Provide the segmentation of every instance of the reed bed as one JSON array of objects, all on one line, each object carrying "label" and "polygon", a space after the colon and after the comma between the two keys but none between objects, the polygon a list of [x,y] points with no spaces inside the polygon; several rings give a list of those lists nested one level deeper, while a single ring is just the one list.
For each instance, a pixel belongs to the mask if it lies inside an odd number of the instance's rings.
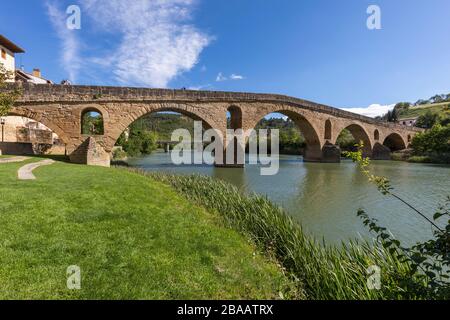
[{"label": "reed bed", "polygon": [[[275,259],[284,270],[297,281],[299,288],[308,299],[319,300],[414,299],[418,298],[411,293],[403,291],[400,284],[408,275],[411,267],[406,263],[402,263],[376,242],[372,243],[355,240],[341,246],[330,246],[324,243],[320,243],[303,232],[301,225],[293,220],[279,207],[264,197],[257,195],[244,195],[235,187],[225,182],[208,177],[197,175],[187,176],[158,173],[151,173],[134,169],[129,169],[171,186],[190,200],[210,210],[219,214],[225,224],[248,237],[262,252]],[[381,270],[381,290],[369,289],[367,268],[373,265],[379,266]]]}]

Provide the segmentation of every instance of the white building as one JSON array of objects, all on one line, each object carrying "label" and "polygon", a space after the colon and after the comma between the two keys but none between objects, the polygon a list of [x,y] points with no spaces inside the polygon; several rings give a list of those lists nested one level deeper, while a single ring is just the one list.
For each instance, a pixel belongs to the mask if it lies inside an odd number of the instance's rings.
[{"label": "white building", "polygon": [[399,124],[404,125],[410,127],[412,127],[416,125],[418,118],[419,117],[415,117],[413,118],[407,118],[399,119],[398,122]]},{"label": "white building", "polygon": [[[11,152],[19,152],[23,149],[16,146],[20,144],[44,144],[53,145],[53,147],[49,152],[56,154],[64,154],[65,150],[64,146],[59,140],[58,136],[48,128],[42,124],[30,119],[23,117],[11,116],[1,117],[0,156],[2,153],[2,148]],[[34,69],[32,73],[28,73],[20,69],[16,69],[15,54],[24,53],[24,50],[2,35],[0,35],[0,63],[5,67],[6,71],[11,72],[14,76],[10,78],[7,82],[25,82],[37,84],[54,84],[51,81],[43,78],[39,69]]]},{"label": "white building", "polygon": [[54,83],[50,80],[44,79],[41,74],[41,71],[38,69],[33,69],[33,73],[28,73],[22,70],[16,70],[15,75],[15,81],[18,82],[27,82],[37,84],[52,84]]},{"label": "white building", "polygon": [[27,82],[37,84],[53,84],[53,82],[49,80],[43,78],[39,69],[33,69],[33,73],[28,73],[20,69],[16,69],[15,58],[15,54],[20,53],[24,53],[24,50],[2,35],[0,35],[0,49],[1,53],[0,57],[0,61],[4,66],[6,70],[14,74],[14,78],[9,79],[8,82]]},{"label": "white building", "polygon": [[[2,63],[6,69],[6,70],[10,72],[15,73],[16,69],[15,68],[15,54],[20,53],[24,53],[25,51],[15,44],[2,35],[0,35],[0,63]],[[16,80],[12,77],[9,81],[9,82],[13,82]]]}]

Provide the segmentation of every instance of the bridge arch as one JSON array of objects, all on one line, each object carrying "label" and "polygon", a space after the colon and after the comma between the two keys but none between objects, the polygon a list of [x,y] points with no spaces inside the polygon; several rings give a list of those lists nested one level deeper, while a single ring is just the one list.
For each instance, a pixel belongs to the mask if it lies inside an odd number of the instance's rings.
[{"label": "bridge arch", "polygon": [[254,129],[259,122],[265,117],[273,113],[279,113],[290,118],[294,122],[301,132],[304,138],[305,138],[306,146],[304,157],[304,161],[317,162],[322,161],[322,151],[321,140],[318,133],[319,132],[308,119],[304,115],[297,111],[290,110],[289,108],[281,108],[272,110],[263,115],[258,115],[256,122],[252,123],[250,129]]},{"label": "bridge arch", "polygon": [[60,126],[55,123],[54,119],[49,119],[41,114],[42,113],[33,112],[27,109],[23,109],[19,107],[14,107],[6,116],[16,116],[28,118],[44,125],[57,135],[62,142],[67,145],[70,141],[64,130]]},{"label": "bridge arch", "polygon": [[144,105],[136,108],[136,112],[134,112],[129,116],[119,121],[117,125],[113,128],[109,128],[111,133],[107,144],[110,151],[113,148],[120,136],[132,123],[147,115],[159,113],[164,112],[172,112],[181,114],[194,120],[195,121],[201,121],[204,129],[219,128],[215,121],[211,119],[204,115],[201,111],[187,105],[181,104],[165,104],[163,105],[154,106]]},{"label": "bridge arch", "polygon": [[407,144],[399,133],[391,133],[391,134],[387,136],[384,140],[383,145],[388,148],[392,151],[396,151],[403,150],[407,148]]},{"label": "bridge arch", "polygon": [[372,143],[369,135],[367,132],[361,125],[353,123],[349,125],[342,129],[336,137],[334,143],[335,144],[339,143],[337,142],[338,138],[342,131],[347,130],[349,131],[357,143],[363,142],[364,146],[363,151],[364,156],[371,156],[372,152]]}]

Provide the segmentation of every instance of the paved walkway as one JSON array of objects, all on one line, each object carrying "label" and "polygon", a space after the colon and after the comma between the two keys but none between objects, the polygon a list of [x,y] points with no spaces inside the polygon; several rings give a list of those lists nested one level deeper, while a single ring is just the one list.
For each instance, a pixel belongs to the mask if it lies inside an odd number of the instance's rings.
[{"label": "paved walkway", "polygon": [[37,178],[33,175],[32,171],[37,168],[41,166],[50,165],[54,163],[56,161],[49,159],[37,162],[28,164],[22,167],[18,170],[18,176],[19,180],[34,180]]},{"label": "paved walkway", "polygon": [[18,156],[16,157],[0,158],[0,164],[7,163],[21,162],[28,159],[28,157]]}]

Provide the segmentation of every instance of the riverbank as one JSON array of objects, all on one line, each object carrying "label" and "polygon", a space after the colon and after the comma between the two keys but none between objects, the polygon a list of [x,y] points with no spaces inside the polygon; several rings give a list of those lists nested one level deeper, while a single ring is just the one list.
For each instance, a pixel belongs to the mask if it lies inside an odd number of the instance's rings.
[{"label": "riverbank", "polygon": [[[0,299],[258,299],[301,298],[298,284],[287,278],[282,270],[269,256],[262,255],[246,237],[225,226],[216,214],[204,209],[180,196],[171,188],[162,183],[134,173],[116,169],[82,166],[60,162],[35,170],[36,181],[18,181],[17,174],[18,167],[43,159],[34,158],[20,163],[0,164],[0,193],[2,197],[0,204],[0,254],[2,261],[0,268]],[[81,268],[81,290],[68,290],[66,270],[72,264]]]},{"label": "riverbank", "polygon": [[412,163],[437,164],[450,164],[450,155],[440,154],[418,155],[414,154],[412,150],[407,149],[402,151],[394,152],[391,157],[393,161],[402,161]]},{"label": "riverbank", "polygon": [[[276,258],[280,265],[294,278],[298,279],[298,283],[304,291],[307,299],[333,300],[338,299],[413,299],[422,298],[415,292],[405,291],[403,285],[407,282],[421,282],[413,276],[409,265],[400,261],[389,251],[378,244],[352,241],[337,247],[318,242],[303,232],[301,226],[293,221],[282,209],[261,196],[245,196],[234,187],[224,182],[203,176],[181,176],[147,172],[134,169],[130,170],[171,186],[188,199],[195,202],[220,215],[227,225],[247,237],[258,246],[261,251]],[[381,286],[379,290],[370,290],[367,286],[367,269],[375,265],[383,270],[381,276]]]}]

